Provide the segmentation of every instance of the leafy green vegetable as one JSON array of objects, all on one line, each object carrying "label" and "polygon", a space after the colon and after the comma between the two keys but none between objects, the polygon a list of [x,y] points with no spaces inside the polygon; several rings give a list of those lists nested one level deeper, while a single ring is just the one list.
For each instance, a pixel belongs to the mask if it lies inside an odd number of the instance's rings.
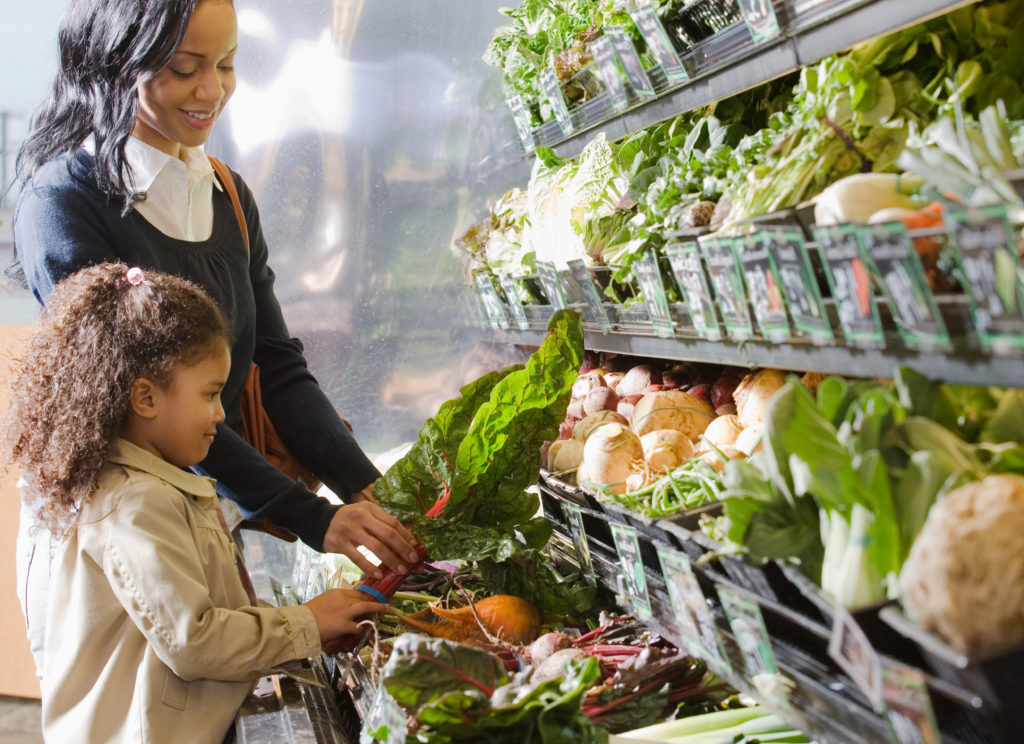
[{"label": "leafy green vegetable", "polygon": [[[525,491],[535,478],[541,444],[556,437],[584,354],[580,317],[573,311],[559,311],[552,316],[547,337],[525,365],[490,373],[462,388],[460,397],[442,404],[437,415],[423,424],[416,443],[376,484],[374,494],[384,508],[409,525],[433,560],[506,561],[520,553],[527,553],[521,565],[536,564],[540,559],[528,551],[546,545],[551,533],[550,522],[539,516],[539,497]],[[578,591],[570,602],[563,598],[571,588],[555,582],[556,574],[535,572],[531,582],[524,580],[535,593],[521,595],[548,609],[579,608],[586,594]]]},{"label": "leafy green vegetable", "polygon": [[[487,742],[515,744],[532,741],[542,744],[597,744],[607,741],[607,734],[582,713],[582,697],[600,676],[599,664],[595,658],[567,664],[563,678],[537,683],[531,682],[527,675],[509,676],[499,658],[486,651],[438,639],[406,633],[397,639],[390,657],[382,672],[382,683],[385,689],[414,722],[410,733],[416,740],[441,744],[452,742]],[[388,731],[372,732],[385,741]]]}]

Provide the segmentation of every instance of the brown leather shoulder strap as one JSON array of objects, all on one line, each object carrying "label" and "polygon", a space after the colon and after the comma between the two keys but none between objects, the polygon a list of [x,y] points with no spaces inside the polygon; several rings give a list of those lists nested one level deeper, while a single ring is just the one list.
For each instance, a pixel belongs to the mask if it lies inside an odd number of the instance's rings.
[{"label": "brown leather shoulder strap", "polygon": [[250,249],[248,232],[246,222],[238,194],[236,185],[228,167],[223,162],[216,158],[208,156],[208,158],[223,187],[226,191],[231,199],[235,214],[240,226],[247,251]]}]

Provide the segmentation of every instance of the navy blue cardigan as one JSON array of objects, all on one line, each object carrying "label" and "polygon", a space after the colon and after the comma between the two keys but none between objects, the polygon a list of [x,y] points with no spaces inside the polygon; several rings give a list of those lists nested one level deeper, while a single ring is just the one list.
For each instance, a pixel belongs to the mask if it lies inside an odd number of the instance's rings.
[{"label": "navy blue cardigan", "polygon": [[247,222],[252,255],[248,254],[228,194],[215,188],[213,229],[209,240],[192,242],[167,237],[134,210],[122,216],[122,204],[108,198],[95,186],[95,158],[80,148],[69,163],[63,155],[41,166],[23,189],[16,208],[14,226],[16,249],[34,295],[43,304],[56,283],[84,266],[113,260],[184,277],[204,288],[219,304],[233,326],[231,374],[222,395],[227,416],[206,459],[193,469],[216,479],[219,493],[235,501],[246,518],[266,518],[296,534],[307,544],[321,551],[327,526],[338,508],[280,473],[239,436],[239,393],[252,359],[260,366],[263,403],[288,450],[342,498],[375,481],[380,475],[340,419],[308,369],[300,340],[290,337],[273,289],[274,279],[255,201],[245,182],[232,171]]}]

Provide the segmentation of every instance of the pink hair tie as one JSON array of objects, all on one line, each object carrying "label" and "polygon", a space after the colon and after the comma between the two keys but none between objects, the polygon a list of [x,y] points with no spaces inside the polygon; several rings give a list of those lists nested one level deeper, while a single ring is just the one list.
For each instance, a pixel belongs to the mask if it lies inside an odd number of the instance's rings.
[{"label": "pink hair tie", "polygon": [[132,267],[126,273],[125,278],[128,283],[133,286],[138,286],[146,282],[143,271],[137,267]]}]

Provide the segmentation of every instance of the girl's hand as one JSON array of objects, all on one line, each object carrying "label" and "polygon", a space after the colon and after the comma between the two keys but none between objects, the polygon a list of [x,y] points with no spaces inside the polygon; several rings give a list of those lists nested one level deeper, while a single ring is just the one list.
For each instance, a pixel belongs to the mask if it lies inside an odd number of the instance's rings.
[{"label": "girl's hand", "polygon": [[331,641],[341,636],[358,632],[358,621],[366,616],[386,611],[388,606],[372,600],[365,593],[352,589],[331,589],[304,603],[313,613],[318,629],[322,645],[329,645]]},{"label": "girl's hand", "polygon": [[375,566],[358,548],[364,546],[380,559],[382,563],[399,573],[404,574],[417,562],[416,541],[412,533],[397,520],[374,502],[362,501],[341,507],[332,519],[324,539],[324,552],[343,553],[372,578],[380,578],[383,574],[381,568]]}]

